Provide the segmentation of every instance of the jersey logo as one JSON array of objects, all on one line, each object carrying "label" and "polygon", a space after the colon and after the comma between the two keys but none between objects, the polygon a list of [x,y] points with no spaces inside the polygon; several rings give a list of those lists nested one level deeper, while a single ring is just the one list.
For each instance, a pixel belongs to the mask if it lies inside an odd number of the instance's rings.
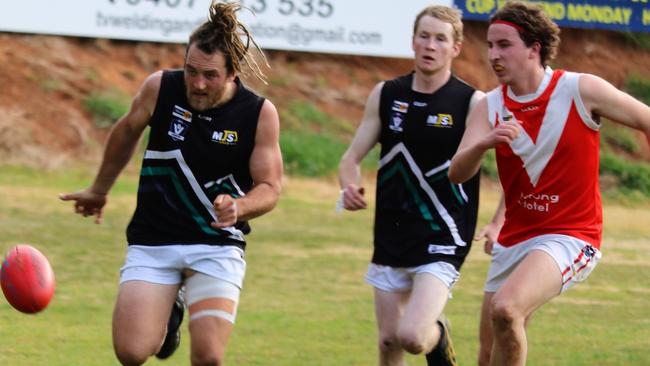
[{"label": "jersey logo", "polygon": [[392,110],[396,112],[403,113],[407,113],[409,104],[407,102],[403,102],[395,100],[393,103]]},{"label": "jersey logo", "polygon": [[172,115],[182,120],[187,122],[191,122],[192,118],[192,113],[189,111],[177,105],[174,105]]},{"label": "jersey logo", "polygon": [[168,131],[168,135],[175,141],[184,141],[187,131],[192,120],[192,113],[189,111],[175,104],[172,111],[171,123]]},{"label": "jersey logo", "polygon": [[227,130],[221,131],[214,131],[211,140],[218,143],[226,145],[235,145],[238,140],[238,135],[237,131]]},{"label": "jersey logo", "polygon": [[537,105],[531,105],[524,107],[519,110],[522,112],[531,112],[539,109],[539,106]]},{"label": "jersey logo", "polygon": [[560,199],[560,195],[556,194],[537,193],[524,194],[520,192],[520,197],[518,201],[519,205],[528,210],[540,212],[544,212],[548,213],[553,208],[555,204],[559,203]]},{"label": "jersey logo", "polygon": [[452,128],[453,126],[453,118],[451,114],[439,114],[435,115],[429,115],[426,122],[428,126],[431,126],[439,128]]},{"label": "jersey logo", "polygon": [[395,132],[402,132],[403,130],[402,124],[403,120],[404,117],[402,113],[396,112],[392,114],[391,120],[389,125],[389,129]]},{"label": "jersey logo", "polygon": [[436,254],[451,255],[455,255],[457,246],[448,245],[444,245],[430,244],[429,245],[427,250],[429,254]]},{"label": "jersey logo", "polygon": [[175,141],[184,141],[186,132],[189,126],[186,122],[178,118],[174,118],[171,123],[169,128],[168,135]]}]

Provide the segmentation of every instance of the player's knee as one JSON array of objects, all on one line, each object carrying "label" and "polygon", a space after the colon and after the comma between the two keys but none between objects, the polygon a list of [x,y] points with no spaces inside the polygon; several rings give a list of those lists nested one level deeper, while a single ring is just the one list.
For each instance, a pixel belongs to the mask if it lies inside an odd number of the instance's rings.
[{"label": "player's knee", "polygon": [[487,366],[490,364],[491,354],[491,346],[489,349],[485,346],[481,345],[479,349],[478,360],[478,365],[481,366]]},{"label": "player's knee", "polygon": [[122,365],[126,366],[137,365],[141,365],[145,363],[149,357],[155,354],[162,343],[164,336],[164,327],[161,332],[148,337],[144,337],[134,338],[129,336],[123,332],[114,332],[113,337],[113,348],[116,357]]},{"label": "player's knee", "polygon": [[384,335],[380,335],[379,342],[378,346],[381,353],[388,354],[394,352],[400,349],[400,345],[397,338],[395,334],[388,334]]},{"label": "player's knee", "polygon": [[519,322],[523,323],[524,317],[512,301],[502,300],[495,297],[492,302],[490,311],[492,324],[495,330],[497,331],[514,327]]},{"label": "player's knee", "polygon": [[191,361],[193,366],[220,366],[224,364],[224,353],[216,350],[193,352],[191,357]]},{"label": "player's knee", "polygon": [[419,354],[425,351],[424,337],[414,330],[412,329],[400,329],[397,336],[400,344],[403,349],[412,354]]},{"label": "player's knee", "polygon": [[119,362],[124,366],[137,366],[141,365],[145,363],[149,356],[151,356],[151,352],[146,352],[143,350],[129,345],[121,346],[116,345],[114,348],[115,354]]}]

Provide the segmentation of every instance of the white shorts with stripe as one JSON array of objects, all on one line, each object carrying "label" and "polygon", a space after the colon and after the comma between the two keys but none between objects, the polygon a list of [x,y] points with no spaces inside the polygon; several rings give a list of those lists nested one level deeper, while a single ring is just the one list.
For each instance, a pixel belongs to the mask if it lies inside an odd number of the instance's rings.
[{"label": "white shorts with stripe", "polygon": [[531,238],[515,245],[510,247],[505,247],[497,243],[493,245],[492,258],[484,290],[488,292],[496,292],[503,284],[521,261],[533,250],[542,250],[551,256],[555,261],[562,276],[562,293],[576,283],[584,281],[594,269],[601,257],[601,252],[586,242],[571,236],[555,234],[548,234]]}]

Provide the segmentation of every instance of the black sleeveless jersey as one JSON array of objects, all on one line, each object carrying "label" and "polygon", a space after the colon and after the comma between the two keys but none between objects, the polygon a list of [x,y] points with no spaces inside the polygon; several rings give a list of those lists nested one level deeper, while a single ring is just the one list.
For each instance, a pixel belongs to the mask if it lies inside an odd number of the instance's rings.
[{"label": "black sleeveless jersey", "polygon": [[450,160],[455,153],[464,132],[470,101],[475,89],[452,75],[448,82],[431,95],[412,91],[413,73],[385,82],[381,92],[380,105],[381,130],[379,139],[381,150],[377,184],[373,263],[398,267],[412,267],[439,261],[447,262],[459,269],[469,251],[476,226],[479,188],[479,173],[463,185],[451,184],[447,174]]},{"label": "black sleeveless jersey", "polygon": [[235,197],[243,196],[252,188],[253,182],[249,170],[249,160],[254,147],[258,119],[264,99],[246,88],[237,77],[236,81],[237,89],[232,99],[222,106],[200,112],[192,109],[187,101],[182,70],[169,70],[163,72],[159,94],[154,112],[149,123],[150,131],[149,139],[142,165],[135,213],[127,229],[127,240],[130,245],[204,244],[245,246],[243,234],[249,231],[248,223],[242,222],[224,229],[214,229],[210,225],[216,218],[212,203],[218,194],[225,193]]}]

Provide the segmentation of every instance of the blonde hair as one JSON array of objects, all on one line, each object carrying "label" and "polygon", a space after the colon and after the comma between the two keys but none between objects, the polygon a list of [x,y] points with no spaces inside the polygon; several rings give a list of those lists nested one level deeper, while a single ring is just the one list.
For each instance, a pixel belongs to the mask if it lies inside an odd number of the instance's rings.
[{"label": "blonde hair", "polygon": [[417,33],[419,22],[423,16],[430,16],[451,24],[453,29],[453,38],[455,42],[463,42],[463,26],[461,13],[458,9],[446,6],[439,5],[435,5],[424,8],[416,17],[413,28],[413,36]]}]

